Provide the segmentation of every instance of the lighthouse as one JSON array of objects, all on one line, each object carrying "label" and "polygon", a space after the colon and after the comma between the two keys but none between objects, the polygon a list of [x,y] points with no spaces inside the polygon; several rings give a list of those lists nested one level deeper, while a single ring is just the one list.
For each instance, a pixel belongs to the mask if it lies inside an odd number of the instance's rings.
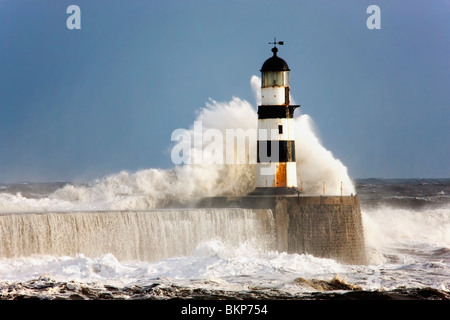
[{"label": "lighthouse", "polygon": [[[302,254],[311,254],[317,257],[330,258],[349,264],[367,264],[359,195],[322,196],[309,194],[300,194],[302,190],[297,190],[297,175],[295,147],[295,133],[294,110],[300,106],[290,104],[289,66],[278,54],[277,45],[283,45],[274,39],[272,51],[273,55],[262,64],[261,71],[261,102],[258,108],[258,132],[255,138],[257,144],[256,187],[245,196],[219,196],[203,199],[196,205],[202,208],[236,208],[251,209],[255,217],[261,214],[259,218],[263,226],[268,226],[268,234],[272,240],[267,244],[279,252]],[[271,209],[271,223],[267,223],[266,211],[258,209]]]},{"label": "lighthouse", "polygon": [[282,41],[276,42],[276,39],[269,44],[274,44],[272,50],[273,56],[266,60],[261,67],[261,104],[258,108],[258,125],[256,189],[251,194],[265,194],[270,195],[300,193],[297,189],[297,179],[295,153],[294,110],[300,105],[290,105],[290,98],[289,75],[290,70],[286,61],[281,58],[277,55],[278,51],[277,45],[284,45]]}]

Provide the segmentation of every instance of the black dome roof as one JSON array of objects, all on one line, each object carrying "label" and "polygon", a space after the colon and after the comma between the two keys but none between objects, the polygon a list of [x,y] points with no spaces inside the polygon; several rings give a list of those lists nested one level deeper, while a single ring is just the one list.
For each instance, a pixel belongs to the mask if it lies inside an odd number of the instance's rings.
[{"label": "black dome roof", "polygon": [[260,71],[262,72],[273,71],[290,71],[290,70],[286,61],[276,55],[278,50],[275,46],[273,49],[272,47],[273,56],[265,61]]}]

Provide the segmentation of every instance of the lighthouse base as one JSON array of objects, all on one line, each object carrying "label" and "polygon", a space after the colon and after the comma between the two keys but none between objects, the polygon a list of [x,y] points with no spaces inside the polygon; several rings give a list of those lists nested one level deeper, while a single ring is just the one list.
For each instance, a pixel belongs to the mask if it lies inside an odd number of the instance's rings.
[{"label": "lighthouse base", "polygon": [[201,208],[238,208],[261,209],[271,209],[273,214],[274,228],[273,232],[275,249],[282,252],[302,254],[310,254],[318,257],[335,259],[341,263],[352,264],[367,264],[362,218],[360,207],[360,201],[358,196],[313,196],[289,195],[264,195],[249,195],[241,197],[219,197],[205,198],[196,205]]},{"label": "lighthouse base", "polygon": [[266,196],[283,195],[300,195],[300,190],[294,187],[258,187],[248,194],[248,196],[263,196],[268,195]]}]

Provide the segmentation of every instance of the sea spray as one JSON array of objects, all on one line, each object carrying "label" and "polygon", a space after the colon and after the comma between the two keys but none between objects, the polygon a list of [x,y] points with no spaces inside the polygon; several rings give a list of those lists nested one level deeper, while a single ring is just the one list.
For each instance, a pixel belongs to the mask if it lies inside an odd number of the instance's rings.
[{"label": "sea spray", "polygon": [[384,205],[375,208],[363,209],[363,214],[365,223],[364,227],[366,238],[366,242],[368,246],[379,248],[386,248],[394,245],[398,246],[402,243],[415,243],[418,245],[424,244],[435,247],[447,247],[450,251],[450,206],[424,208],[420,211],[407,208],[397,208]]},{"label": "sea spray", "polygon": [[[247,194],[255,188],[256,152],[256,141],[248,140],[245,147],[247,154],[244,163],[222,164],[211,164],[212,158],[216,156],[211,150],[205,149],[208,141],[195,146],[190,150],[193,154],[201,152],[205,163],[175,166],[169,169],[146,169],[132,173],[124,171],[95,180],[87,185],[68,184],[49,195],[48,198],[34,199],[24,198],[21,194],[0,196],[0,212],[79,211],[102,210],[145,210],[174,205],[195,206],[195,202],[201,198],[221,195],[238,196]],[[324,191],[326,195],[349,195],[355,192],[354,185],[348,174],[347,169],[330,151],[323,147],[313,129],[312,120],[307,114],[301,114],[296,117],[295,121],[298,186],[308,195],[322,195]],[[255,106],[240,98],[233,97],[229,102],[220,102],[210,99],[204,108],[197,110],[196,121],[201,121],[203,130],[213,129],[222,132],[225,138],[227,129],[244,130],[257,130],[257,115]],[[260,77],[252,76],[250,82],[255,97],[260,97]],[[225,143],[234,144],[234,139]],[[193,133],[193,126],[187,130]]]},{"label": "sea spray", "polygon": [[346,195],[355,194],[355,190],[353,182],[349,176],[347,169],[340,160],[336,159],[330,151],[323,147],[320,141],[314,132],[312,120],[307,114],[296,117],[296,151],[297,173],[297,178],[299,185],[303,184],[303,188],[306,194],[311,195]]}]

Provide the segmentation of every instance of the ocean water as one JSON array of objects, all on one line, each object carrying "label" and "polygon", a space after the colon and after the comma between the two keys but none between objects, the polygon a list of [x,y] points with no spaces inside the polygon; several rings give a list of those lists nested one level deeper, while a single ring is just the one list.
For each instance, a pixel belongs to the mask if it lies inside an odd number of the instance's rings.
[{"label": "ocean water", "polygon": [[[14,299],[18,297],[38,297],[42,299],[168,299],[174,297],[206,297],[273,298],[282,299],[330,297],[334,294],[364,293],[412,296],[416,298],[448,298],[450,293],[450,179],[383,180],[368,179],[355,181],[356,190],[361,199],[365,239],[369,261],[369,265],[345,265],[331,259],[320,258],[305,254],[289,254],[272,250],[265,226],[254,219],[255,213],[241,209],[180,209],[89,212],[54,212],[48,208],[38,213],[28,212],[3,213],[0,217],[0,292],[2,299]],[[72,184],[23,183],[24,184],[1,184],[1,202],[55,203],[55,194]],[[260,214],[270,223],[271,210],[261,210]],[[79,232],[86,239],[78,239],[74,230]],[[120,219],[120,223],[115,228],[112,221]]]}]

